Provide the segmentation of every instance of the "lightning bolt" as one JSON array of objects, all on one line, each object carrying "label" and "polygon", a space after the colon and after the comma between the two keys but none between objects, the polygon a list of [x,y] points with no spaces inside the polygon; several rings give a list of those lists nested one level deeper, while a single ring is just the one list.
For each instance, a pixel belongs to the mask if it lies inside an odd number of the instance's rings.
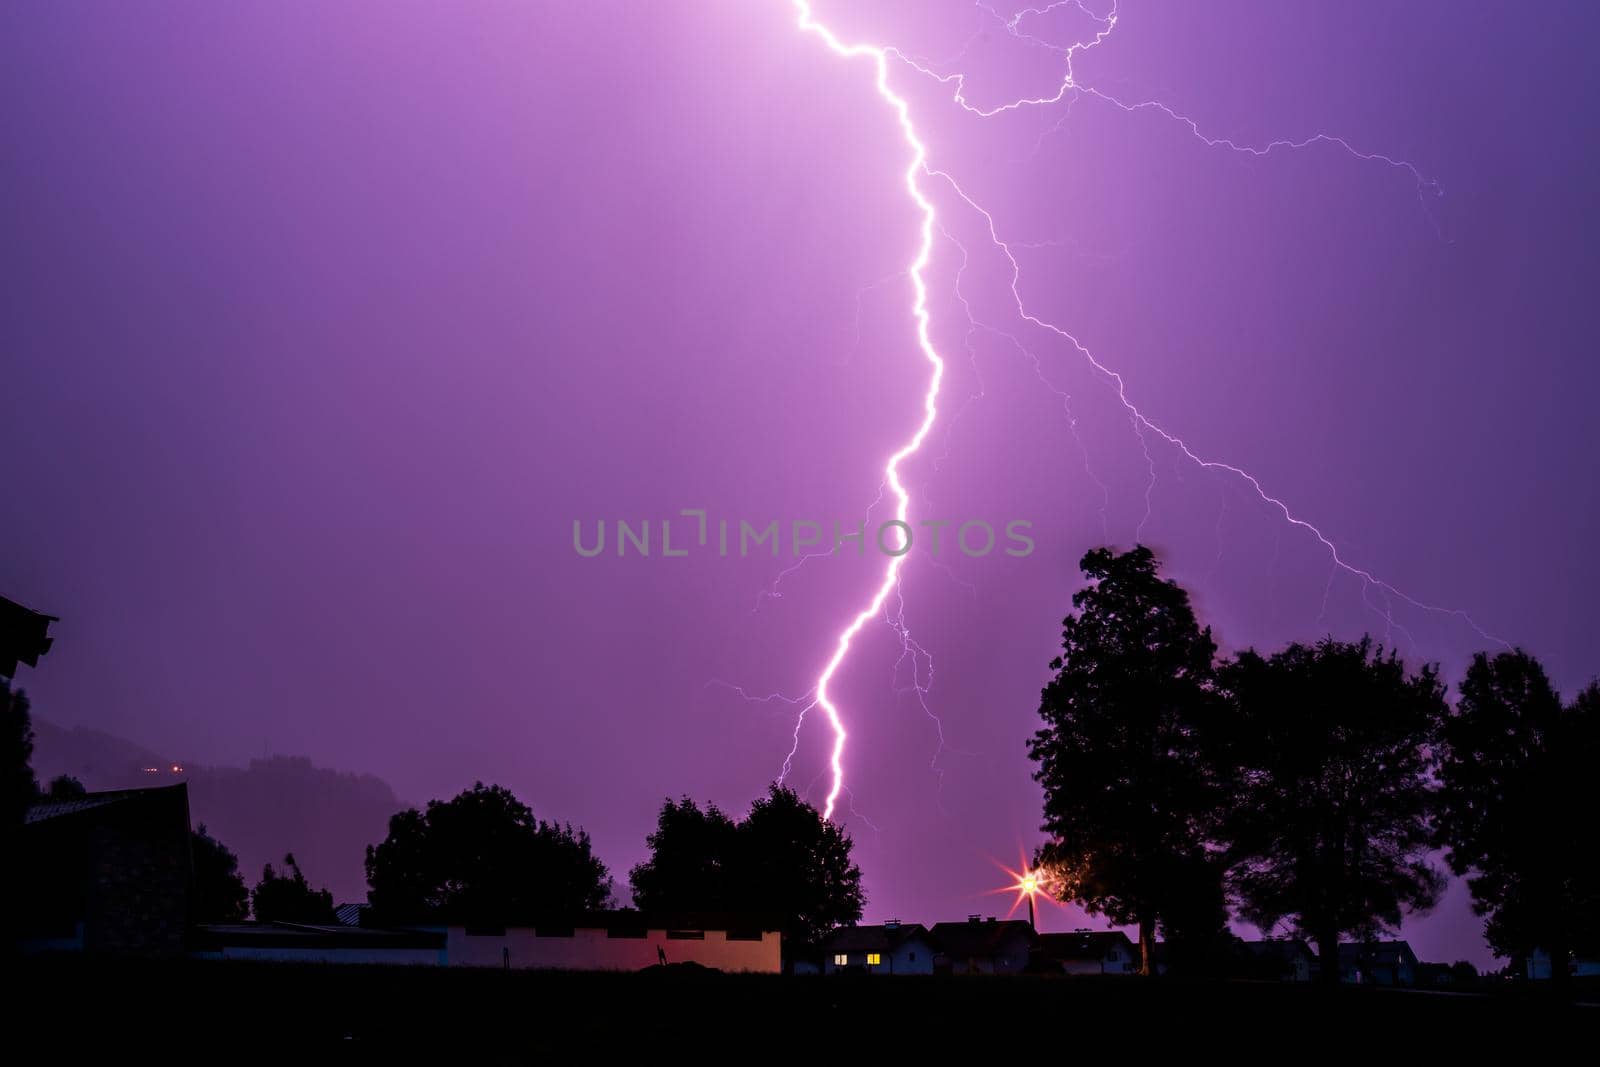
[{"label": "lightning bolt", "polygon": [[[927,151],[912,123],[909,103],[889,86],[891,52],[888,48],[862,44],[846,45],[827,27],[816,20],[808,0],[792,0],[800,30],[816,35],[832,53],[844,59],[869,59],[875,67],[877,93],[895,115],[912,158],[903,174],[906,191],[921,213],[920,240],[908,270],[914,294],[912,309],[919,348],[932,369],[923,401],[923,416],[911,438],[888,458],[883,469],[884,483],[896,501],[895,516],[902,523],[909,521],[910,496],[900,477],[900,464],[920,449],[938,417],[937,403],[945,366],[929,335],[930,317],[927,305],[927,287],[923,272],[931,259],[936,223],[935,205],[924,194],[917,179],[926,172]],[[840,712],[830,693],[831,685],[849,653],[854,639],[868,622],[882,611],[889,596],[897,589],[906,553],[891,556],[872,599],[838,635],[833,653],[816,680],[814,706],[822,710],[835,736],[829,759],[832,781],[824,806],[823,817],[830,820],[843,787],[843,756],[847,735]],[[907,637],[902,623],[899,628],[903,638]]]},{"label": "lightning bolt", "polygon": [[[1019,321],[1070,346],[1112,388],[1138,439],[1149,471],[1139,535],[1150,518],[1156,473],[1151,436],[1203,471],[1238,478],[1268,510],[1315,539],[1331,558],[1328,593],[1340,572],[1361,582],[1363,602],[1393,630],[1410,635],[1393,616],[1396,600],[1422,611],[1458,618],[1484,640],[1510,648],[1504,640],[1484,630],[1466,611],[1420,601],[1344,557],[1336,543],[1242,467],[1198,454],[1184,439],[1156,422],[1134,403],[1122,375],[1099,360],[1073,333],[1031,312],[1020,293],[1021,271],[1014,248],[1026,246],[1001,239],[993,214],[972,198],[949,172],[928,166],[928,151],[913,122],[909,102],[890,87],[891,66],[897,63],[952,89],[953,103],[982,120],[1027,108],[1066,103],[1068,111],[1080,97],[1089,97],[1129,114],[1154,111],[1181,125],[1208,147],[1259,157],[1282,151],[1331,144],[1357,160],[1380,163],[1411,174],[1426,209],[1425,192],[1441,195],[1439,186],[1410,162],[1387,155],[1360,151],[1344,138],[1324,133],[1254,146],[1204,134],[1196,121],[1158,100],[1129,103],[1079,82],[1072,71],[1074,57],[1105,42],[1119,21],[1116,3],[1106,15],[1096,15],[1079,0],[1064,0],[1004,17],[980,0],[977,6],[1016,39],[1061,54],[1065,73],[1051,95],[1018,99],[984,109],[965,98],[965,73],[941,74],[890,45],[844,43],[829,27],[816,20],[810,0],[791,0],[800,31],[816,36],[837,58],[869,60],[874,65],[876,93],[896,117],[911,157],[903,176],[906,193],[921,214],[920,239],[907,273],[913,288],[912,312],[918,345],[931,370],[923,401],[923,417],[912,436],[884,462],[882,484],[895,499],[897,520],[907,522],[912,500],[900,477],[900,464],[920,450],[938,418],[938,401],[946,364],[931,340],[926,271],[938,230],[961,249],[965,272],[968,252],[940,225],[935,206],[921,185],[922,177],[941,181],[984,222],[991,244],[1005,257],[1010,269],[1009,292]],[[795,725],[794,746],[783,764],[788,775],[807,713],[820,707],[834,735],[828,764],[832,779],[822,815],[830,820],[844,787],[843,757],[848,734],[830,688],[850,653],[855,638],[895,594],[897,608],[885,618],[903,643],[900,664],[910,658],[912,685],[925,712],[939,724],[926,702],[927,686],[918,678],[917,656],[926,657],[931,680],[932,658],[910,638],[900,591],[905,555],[892,556],[870,600],[837,635],[833,652],[806,696]],[[1019,30],[1024,19],[1070,5],[1099,24],[1092,39],[1063,47]],[[1061,398],[1075,438],[1070,396],[1047,379],[1040,358],[1016,335],[978,320],[960,289],[958,273],[956,296],[967,312],[970,327],[1003,337],[1025,356],[1044,385]],[[1089,472],[1105,495],[1109,489]]]}]

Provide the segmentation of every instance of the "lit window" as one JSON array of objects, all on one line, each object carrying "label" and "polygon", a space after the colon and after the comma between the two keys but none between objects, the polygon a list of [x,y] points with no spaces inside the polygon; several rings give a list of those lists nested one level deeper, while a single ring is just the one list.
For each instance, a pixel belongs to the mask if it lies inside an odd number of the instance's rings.
[{"label": "lit window", "polygon": [[834,966],[846,966],[848,963],[848,954],[836,954],[833,958]]},{"label": "lit window", "polygon": [[881,955],[877,953],[869,953],[866,958],[868,966],[879,966],[881,963]]}]

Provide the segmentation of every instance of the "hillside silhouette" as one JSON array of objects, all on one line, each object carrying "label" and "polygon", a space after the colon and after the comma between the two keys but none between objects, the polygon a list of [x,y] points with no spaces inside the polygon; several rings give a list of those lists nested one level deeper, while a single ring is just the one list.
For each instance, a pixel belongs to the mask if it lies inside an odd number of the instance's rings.
[{"label": "hillside silhouette", "polygon": [[309,880],[319,886],[326,885],[339,903],[367,899],[362,859],[367,845],[384,840],[389,817],[404,806],[387,783],[376,776],[317,767],[306,757],[277,755],[251,761],[247,768],[191,764],[172,754],[162,754],[115,735],[83,727],[63,728],[35,717],[34,769],[43,782],[63,774],[77,778],[88,790],[110,790],[188,782],[192,823],[201,824],[238,855],[240,870],[252,885],[266,863],[278,863],[291,851]]}]

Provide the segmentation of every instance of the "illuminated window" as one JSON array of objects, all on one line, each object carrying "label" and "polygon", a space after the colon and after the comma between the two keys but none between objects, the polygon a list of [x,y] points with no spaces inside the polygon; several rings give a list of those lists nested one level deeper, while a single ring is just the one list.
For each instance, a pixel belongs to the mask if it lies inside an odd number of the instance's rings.
[{"label": "illuminated window", "polygon": [[846,966],[848,963],[848,954],[834,954],[833,961],[835,966]]},{"label": "illuminated window", "polygon": [[881,963],[881,955],[877,953],[869,953],[866,958],[868,966],[879,966]]}]

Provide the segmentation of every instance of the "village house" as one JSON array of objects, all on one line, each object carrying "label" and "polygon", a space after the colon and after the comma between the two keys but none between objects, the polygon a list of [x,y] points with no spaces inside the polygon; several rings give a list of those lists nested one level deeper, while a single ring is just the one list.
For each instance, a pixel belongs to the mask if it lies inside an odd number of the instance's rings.
[{"label": "village house", "polygon": [[939,949],[935,962],[936,972],[958,974],[1020,974],[1027,970],[1038,936],[1027,921],[986,919],[974,914],[964,922],[937,923],[929,931]]},{"label": "village house", "polygon": [[187,786],[181,783],[167,787],[99,792],[36,803],[27,810],[19,841],[17,861],[19,942],[23,952],[66,951],[111,955],[178,956],[185,950],[192,876]]},{"label": "village house", "polygon": [[904,924],[895,919],[883,924],[842,927],[835,930],[822,942],[821,965],[822,972],[830,974],[848,970],[855,970],[876,974],[933,974],[936,946],[928,929],[920,924]]},{"label": "village house", "polygon": [[1126,975],[1137,974],[1139,967],[1138,949],[1126,935],[1119,931],[1097,932],[1084,929],[1073,932],[1038,935],[1038,949],[1033,970],[1078,975],[1100,975],[1105,974]]},{"label": "village house", "polygon": [[1342,982],[1357,984],[1372,984],[1410,988],[1415,986],[1418,960],[1406,940],[1345,943],[1340,945],[1338,956]]}]

